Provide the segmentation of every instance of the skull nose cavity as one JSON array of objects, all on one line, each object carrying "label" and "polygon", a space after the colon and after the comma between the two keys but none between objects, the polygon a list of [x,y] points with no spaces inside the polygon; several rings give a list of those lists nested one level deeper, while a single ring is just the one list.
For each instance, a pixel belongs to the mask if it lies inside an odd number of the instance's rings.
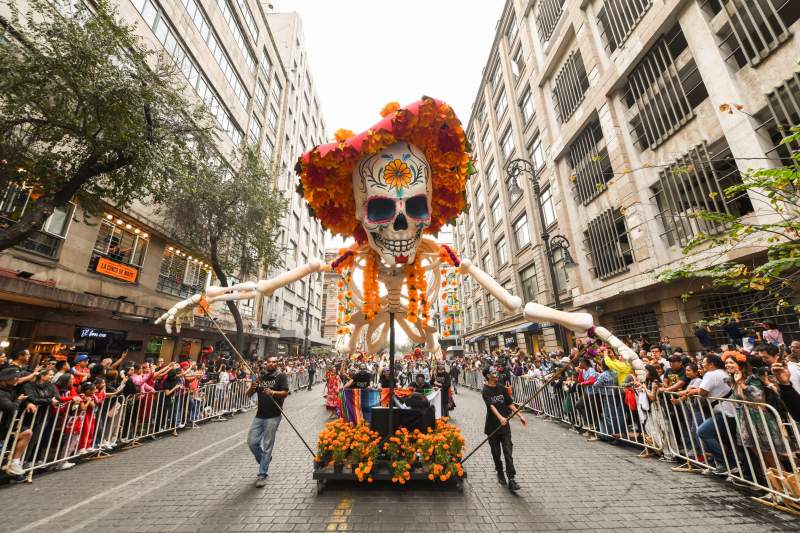
[{"label": "skull nose cavity", "polygon": [[400,213],[396,218],[393,224],[393,230],[408,230],[408,223],[406,218],[404,214]]}]

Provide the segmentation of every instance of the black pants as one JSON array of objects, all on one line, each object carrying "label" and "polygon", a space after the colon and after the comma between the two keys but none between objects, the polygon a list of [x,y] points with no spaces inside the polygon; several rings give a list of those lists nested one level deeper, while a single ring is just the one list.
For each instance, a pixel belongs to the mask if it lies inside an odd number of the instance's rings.
[{"label": "black pants", "polygon": [[312,386],[314,381],[315,373],[311,372],[309,374],[309,380],[307,390],[312,390]]},{"label": "black pants", "polygon": [[505,472],[509,479],[514,478],[516,473],[514,466],[512,453],[513,447],[510,430],[491,436],[488,441],[495,466],[496,471],[501,474],[504,470],[501,458],[501,450],[504,457],[506,465]]}]

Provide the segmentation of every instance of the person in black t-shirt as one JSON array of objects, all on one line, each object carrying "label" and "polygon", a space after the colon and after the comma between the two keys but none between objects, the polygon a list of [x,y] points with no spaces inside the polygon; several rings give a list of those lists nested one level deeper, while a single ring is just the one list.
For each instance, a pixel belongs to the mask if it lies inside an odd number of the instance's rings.
[{"label": "person in black t-shirt", "polygon": [[[512,457],[513,447],[510,428],[508,418],[518,410],[513,405],[513,401],[506,387],[498,385],[498,371],[490,366],[486,371],[485,376],[486,383],[482,391],[482,396],[487,408],[484,432],[490,437],[488,441],[499,481],[502,485],[506,485],[506,475],[508,479],[508,486],[511,491],[516,491],[520,488],[515,479],[516,473]],[[524,426],[528,424],[521,412],[517,415]],[[505,475],[501,456],[501,451],[505,461]]]},{"label": "person in black t-shirt", "polygon": [[415,381],[411,385],[415,392],[424,393],[425,390],[430,390],[432,387],[430,383],[425,380],[425,375],[421,373],[418,373],[415,378]]},{"label": "person in black t-shirt", "polygon": [[257,411],[250,428],[247,443],[259,466],[256,487],[261,487],[265,486],[275,440],[276,433],[282,417],[282,405],[289,392],[288,379],[286,375],[278,370],[278,359],[274,356],[269,356],[266,363],[266,372],[262,373],[259,379],[252,384],[247,396],[257,392],[258,403]]},{"label": "person in black t-shirt", "polygon": [[346,384],[344,388],[354,388],[365,389],[371,386],[373,379],[373,374],[368,371],[365,363],[359,363],[359,369]]}]

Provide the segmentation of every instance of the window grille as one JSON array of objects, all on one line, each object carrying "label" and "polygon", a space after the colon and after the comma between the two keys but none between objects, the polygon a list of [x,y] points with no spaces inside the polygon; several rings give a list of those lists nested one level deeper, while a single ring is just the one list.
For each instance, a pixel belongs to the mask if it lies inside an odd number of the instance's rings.
[{"label": "window grille", "polygon": [[573,172],[570,178],[574,185],[576,197],[585,206],[607,188],[605,184],[613,178],[613,171],[599,121],[595,119],[585,127],[570,146],[568,156],[570,166]]},{"label": "window grille", "polygon": [[689,121],[694,117],[694,108],[702,102],[708,95],[681,29],[676,25],[656,43],[640,61],[628,77],[623,100],[629,110],[629,121],[633,140],[641,150],[654,149],[663,143]]},{"label": "window grille", "polygon": [[792,77],[786,80],[767,95],[767,107],[756,116],[760,124],[758,130],[769,137],[771,144],[773,148],[767,152],[768,156],[780,158],[783,165],[790,165],[795,164],[791,156],[793,150],[800,150],[800,143],[792,143],[782,144],[782,140],[792,134],[790,127],[800,124],[800,73],[795,73]]},{"label": "window grille", "polygon": [[[734,314],[738,315],[746,327],[751,327],[764,321],[773,321],[784,336],[784,340],[787,345],[794,340],[800,340],[800,324],[792,306],[798,303],[796,294],[787,290],[780,291],[776,290],[769,290],[744,293],[733,291],[721,291],[710,293],[705,293],[696,296],[701,303],[701,310],[703,318],[709,321]],[[711,335],[721,344],[727,344],[730,340],[721,328],[712,326]],[[777,309],[776,303],[782,297],[789,305]]]},{"label": "window grille", "polygon": [[[53,212],[42,225],[40,230],[35,231],[14,247],[45,256],[51,259],[58,259],[59,253],[69,228],[72,215],[72,204],[55,207]],[[35,202],[31,188],[10,184],[0,198],[0,228],[6,229],[15,225],[24,214],[29,206],[33,206]]]},{"label": "window grille", "polygon": [[564,0],[539,0],[535,16],[540,40],[542,44],[546,43],[550,38],[556,27],[563,11],[563,6]]},{"label": "window grille", "polygon": [[615,326],[614,332],[616,336],[621,339],[628,338],[632,340],[641,338],[643,336],[652,343],[658,343],[661,338],[661,334],[656,313],[652,308],[643,307],[634,309],[612,315],[611,319]]},{"label": "window grille", "polygon": [[592,265],[591,269],[595,277],[602,279],[607,279],[628,270],[628,266],[634,262],[632,250],[624,216],[619,209],[609,209],[588,223],[588,228],[584,235]]},{"label": "window grille", "polygon": [[724,225],[696,217],[698,212],[706,211],[741,216],[754,210],[746,192],[731,198],[726,198],[724,192],[727,187],[741,183],[741,176],[726,142],[722,139],[714,148],[704,143],[693,148],[659,173],[659,179],[654,188],[654,195],[665,234],[669,243],[684,246],[700,233],[713,234],[722,229]]},{"label": "window grille", "polygon": [[567,122],[578,108],[584,99],[586,91],[589,87],[589,81],[580,51],[576,50],[571,53],[555,78],[553,84],[553,96],[555,111],[561,123]]},{"label": "window grille", "polygon": [[633,31],[652,5],[652,0],[606,0],[598,13],[598,23],[609,53],[613,52],[624,44]]},{"label": "window grille", "polygon": [[190,260],[184,255],[173,250],[165,249],[162,258],[156,290],[181,298],[186,298],[202,290],[205,283],[207,270],[198,262],[194,260]]},{"label": "window grille", "polygon": [[722,16],[724,23],[717,32],[721,48],[728,52],[727,60],[740,68],[746,65],[756,66],[791,36],[788,28],[800,18],[800,4],[795,0],[705,0],[702,6],[714,16]]},{"label": "window grille", "polygon": [[140,235],[104,220],[100,224],[98,235],[94,246],[92,259],[89,269],[94,270],[98,256],[106,257],[114,261],[141,267],[144,257],[148,241]]}]

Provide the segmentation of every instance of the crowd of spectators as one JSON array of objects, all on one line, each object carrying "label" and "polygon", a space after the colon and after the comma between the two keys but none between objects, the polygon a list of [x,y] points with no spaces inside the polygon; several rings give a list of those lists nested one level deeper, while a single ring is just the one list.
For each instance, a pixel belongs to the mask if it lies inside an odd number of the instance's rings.
[{"label": "crowd of spectators", "polygon": [[[59,470],[73,468],[75,457],[107,451],[140,435],[150,435],[167,432],[177,435],[179,430],[203,417],[205,412],[229,405],[230,391],[248,389],[230,387],[234,382],[253,380],[250,371],[259,372],[261,362],[255,360],[246,365],[225,355],[198,363],[188,359],[168,363],[162,358],[130,361],[126,352],[116,357],[105,357],[92,361],[87,354],[79,353],[66,360],[44,358],[33,367],[29,350],[21,350],[11,358],[0,352],[0,461],[11,482],[23,481],[25,472],[34,467],[45,466]],[[280,358],[280,369],[291,377],[308,372],[313,375],[316,365],[312,358]],[[123,414],[122,401],[127,399],[127,414]]]},{"label": "crowd of spectators", "polygon": [[664,339],[659,342],[630,342],[644,364],[644,377],[637,376],[630,364],[605,346],[588,355],[578,345],[568,354],[558,351],[530,356],[515,348],[467,355],[457,362],[465,371],[480,373],[490,366],[498,368],[501,382],[509,386],[525,382],[512,377],[537,378],[538,383],[555,376],[548,385],[550,402],[545,408],[540,400],[532,405],[571,423],[572,429],[583,434],[590,440],[618,441],[632,440],[657,450],[664,460],[687,459],[707,466],[706,472],[727,476],[737,476],[760,486],[767,486],[766,471],[775,468],[793,472],[799,446],[796,431],[787,431],[787,426],[798,428],[793,422],[800,421],[800,340],[784,345],[780,332],[771,323],[755,340],[730,328],[730,344],[711,347],[709,342],[705,350],[692,354]]}]

